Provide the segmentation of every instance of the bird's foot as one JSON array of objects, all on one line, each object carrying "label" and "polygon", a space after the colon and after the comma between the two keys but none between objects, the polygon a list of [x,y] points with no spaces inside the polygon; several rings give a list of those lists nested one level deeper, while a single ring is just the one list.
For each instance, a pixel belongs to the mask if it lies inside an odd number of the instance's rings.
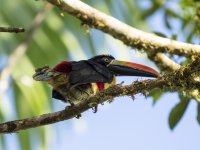
[{"label": "bird's foot", "polygon": [[94,114],[95,113],[98,111],[98,103],[93,102],[88,105],[92,108]]},{"label": "bird's foot", "polygon": [[110,103],[112,103],[114,100],[114,98],[113,98],[106,100]]},{"label": "bird's foot", "polygon": [[[66,110],[72,109],[75,105],[74,103],[70,103],[71,105],[65,107],[65,111]],[[81,117],[81,114],[79,114],[74,117],[78,119]]]},{"label": "bird's foot", "polygon": [[70,102],[69,101],[70,105],[65,107],[65,110],[67,110],[72,108],[76,105],[75,104]]},{"label": "bird's foot", "polygon": [[92,106],[93,113],[96,113],[98,110],[98,105],[97,105],[93,107]]},{"label": "bird's foot", "polygon": [[69,105],[71,106],[66,106],[65,109],[66,110],[70,109],[74,106]]},{"label": "bird's foot", "polygon": [[75,105],[73,102],[69,101],[67,102],[69,102],[71,107],[74,107]]},{"label": "bird's foot", "polygon": [[133,95],[131,95],[131,99],[134,101],[135,100],[135,96]]},{"label": "bird's foot", "polygon": [[116,85],[121,85],[121,87],[124,83],[124,81],[123,81],[120,83]]},{"label": "bird's foot", "polygon": [[77,119],[78,119],[83,115],[79,114],[75,116]]}]

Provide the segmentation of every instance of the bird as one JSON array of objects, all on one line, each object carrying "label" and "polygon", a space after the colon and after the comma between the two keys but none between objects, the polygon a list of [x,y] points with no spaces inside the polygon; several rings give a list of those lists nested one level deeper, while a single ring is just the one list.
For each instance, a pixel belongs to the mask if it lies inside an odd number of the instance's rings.
[{"label": "bird", "polygon": [[136,76],[149,77],[156,78],[160,76],[160,73],[153,69],[147,66],[131,62],[122,61],[116,60],[113,56],[109,55],[97,55],[87,60],[73,61],[62,61],[52,68],[50,68],[47,66],[42,67],[35,70],[35,74],[33,75],[33,79],[37,81],[46,81],[52,88],[52,98],[60,100],[63,102],[71,104],[71,106],[75,105],[85,100],[99,92],[108,88],[112,85],[116,85],[116,76]]}]

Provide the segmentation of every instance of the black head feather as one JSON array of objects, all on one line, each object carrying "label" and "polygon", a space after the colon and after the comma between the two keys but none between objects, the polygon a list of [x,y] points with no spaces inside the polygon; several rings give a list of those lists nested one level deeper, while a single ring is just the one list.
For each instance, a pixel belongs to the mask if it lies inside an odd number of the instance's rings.
[{"label": "black head feather", "polygon": [[106,66],[113,60],[115,59],[113,56],[109,55],[99,55],[95,56],[89,59],[89,60],[100,64]]}]

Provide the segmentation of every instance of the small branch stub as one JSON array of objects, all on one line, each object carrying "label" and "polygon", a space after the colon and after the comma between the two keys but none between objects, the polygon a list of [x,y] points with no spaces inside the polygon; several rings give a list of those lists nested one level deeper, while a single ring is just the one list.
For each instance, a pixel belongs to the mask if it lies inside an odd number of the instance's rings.
[{"label": "small branch stub", "polygon": [[13,33],[25,32],[25,29],[20,27],[19,28],[17,27],[0,27],[0,32],[4,32]]}]

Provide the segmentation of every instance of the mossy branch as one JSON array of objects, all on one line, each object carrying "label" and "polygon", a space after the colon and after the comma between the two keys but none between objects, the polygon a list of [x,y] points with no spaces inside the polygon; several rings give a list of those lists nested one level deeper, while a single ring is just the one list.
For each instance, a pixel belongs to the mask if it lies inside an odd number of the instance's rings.
[{"label": "mossy branch", "polygon": [[81,1],[67,0],[47,0],[47,1],[56,6],[63,11],[68,13],[79,19],[82,23],[87,25],[91,27],[91,28],[95,28],[107,33],[115,38],[120,40],[126,44],[126,45],[130,46],[139,50],[144,50],[148,53],[166,52],[168,53],[186,56],[190,56],[200,54],[200,45],[197,45],[185,43],[157,36],[153,34],[144,32],[128,25],[91,7]]},{"label": "mossy branch", "polygon": [[184,66],[177,70],[153,80],[136,81],[129,85],[123,86],[122,84],[114,85],[107,89],[102,91],[91,97],[86,101],[84,101],[80,103],[79,104],[64,110],[52,113],[42,115],[35,117],[24,119],[12,121],[7,122],[0,124],[0,133],[10,133],[31,128],[34,128],[39,126],[46,125],[65,120],[70,119],[89,109],[90,109],[90,104],[96,102],[94,103],[100,104],[110,99],[112,99],[119,96],[131,96],[140,93],[146,93],[146,92],[156,88],[162,89],[169,90],[183,91],[187,89],[194,89],[199,88],[199,84],[188,83],[187,81],[193,74],[198,73],[199,73],[200,69],[200,58],[196,58],[193,62],[186,66]]}]

